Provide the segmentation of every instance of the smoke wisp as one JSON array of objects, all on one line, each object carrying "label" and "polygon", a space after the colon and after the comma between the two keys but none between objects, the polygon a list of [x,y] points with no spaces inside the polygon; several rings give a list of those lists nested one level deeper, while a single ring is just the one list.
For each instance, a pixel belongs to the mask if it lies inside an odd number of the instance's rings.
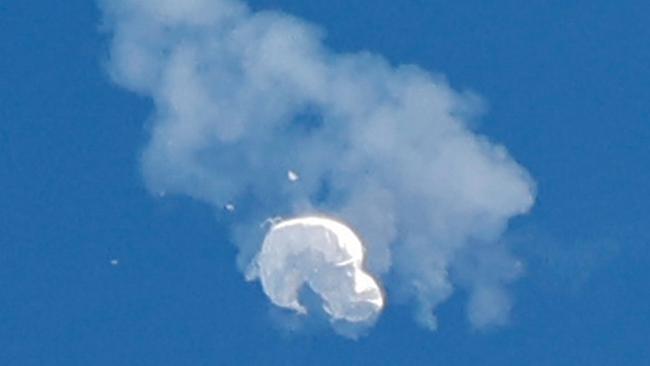
[{"label": "smoke wisp", "polygon": [[259,224],[269,217],[332,216],[352,227],[365,244],[367,272],[384,281],[388,298],[417,304],[416,320],[430,329],[436,329],[435,308],[459,286],[469,292],[468,319],[476,328],[505,323],[511,304],[505,285],[517,276],[521,265],[498,240],[511,217],[526,213],[534,202],[534,186],[526,171],[511,158],[505,149],[470,130],[467,123],[480,106],[475,95],[453,91],[443,79],[415,66],[392,66],[381,57],[370,53],[340,54],[323,46],[323,31],[293,16],[277,12],[254,12],[238,0],[104,0],[102,6],[112,38],[109,66],[111,78],[118,84],[134,92],[151,98],[155,105],[151,137],[141,156],[143,176],[151,192],[187,195],[217,207],[232,217],[232,239],[239,249],[239,264],[253,279],[259,272],[259,254],[266,231]]}]

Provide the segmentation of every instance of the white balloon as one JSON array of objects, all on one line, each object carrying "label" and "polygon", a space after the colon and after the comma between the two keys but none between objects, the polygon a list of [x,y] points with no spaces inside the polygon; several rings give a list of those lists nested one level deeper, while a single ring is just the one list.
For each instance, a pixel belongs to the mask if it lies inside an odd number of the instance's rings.
[{"label": "white balloon", "polygon": [[344,320],[350,322],[362,322],[373,320],[381,311],[385,303],[380,286],[374,278],[364,271],[363,264],[365,250],[360,239],[349,227],[335,220],[323,217],[301,217],[280,222],[272,226],[264,240],[262,248],[257,258],[258,274],[265,292],[275,305],[306,314],[307,310],[299,301],[299,291],[305,283],[322,299],[325,312],[334,320]]}]

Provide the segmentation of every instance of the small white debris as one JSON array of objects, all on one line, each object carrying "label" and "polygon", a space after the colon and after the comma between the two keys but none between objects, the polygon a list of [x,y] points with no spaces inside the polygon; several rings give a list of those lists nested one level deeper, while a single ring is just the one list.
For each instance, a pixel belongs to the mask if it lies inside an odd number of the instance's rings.
[{"label": "small white debris", "polygon": [[235,209],[235,205],[231,203],[229,203],[224,206],[225,210],[230,211],[228,212],[233,212]]},{"label": "small white debris", "polygon": [[111,258],[110,263],[112,266],[116,266],[119,265],[119,260],[117,259],[112,259]]},{"label": "small white debris", "polygon": [[287,174],[288,179],[292,182],[296,182],[300,178],[298,174],[295,172],[291,170],[289,170]]}]

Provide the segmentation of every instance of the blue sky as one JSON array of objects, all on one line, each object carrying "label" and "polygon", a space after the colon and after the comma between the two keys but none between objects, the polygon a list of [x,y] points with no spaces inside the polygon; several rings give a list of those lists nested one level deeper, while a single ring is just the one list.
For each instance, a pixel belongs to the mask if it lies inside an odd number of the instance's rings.
[{"label": "blue sky", "polygon": [[106,69],[110,36],[100,30],[101,12],[93,2],[72,0],[61,3],[29,0],[0,3],[0,240],[0,365],[366,364],[543,365],[641,365],[649,362],[650,299],[647,206],[650,194],[648,105],[650,101],[650,30],[647,25],[650,5],[641,1],[529,1],[524,8],[518,1],[319,1],[263,0],[249,2],[253,8],[286,11],[321,26],[327,33],[326,44],[338,53],[368,50],[382,55],[392,64],[415,64],[445,76],[454,89],[475,91],[487,101],[486,113],[474,124],[474,130],[507,147],[512,156],[529,171],[537,185],[537,200],[530,214],[513,220],[503,238],[525,265],[525,274],[509,287],[514,304],[508,325],[482,331],[473,330],[465,315],[466,292],[458,291],[437,309],[439,329],[432,333],[413,322],[409,304],[390,304],[373,329],[358,341],[350,341],[325,328],[291,334],[274,324],[274,311],[257,283],[244,282],[235,262],[236,248],[229,241],[226,226],[209,206],[181,195],[158,199],[146,190],[137,159],[149,139],[153,106],[149,99],[121,89],[109,80]]}]

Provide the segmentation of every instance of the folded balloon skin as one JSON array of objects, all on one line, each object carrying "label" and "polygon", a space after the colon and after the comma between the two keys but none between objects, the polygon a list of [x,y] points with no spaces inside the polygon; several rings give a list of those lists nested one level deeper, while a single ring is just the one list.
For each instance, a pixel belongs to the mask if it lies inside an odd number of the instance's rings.
[{"label": "folded balloon skin", "polygon": [[363,263],[365,250],[359,237],[346,225],[330,218],[309,216],[282,221],[272,226],[264,241],[256,262],[260,279],[265,292],[274,304],[304,314],[308,311],[299,301],[300,289],[306,285],[322,299],[325,312],[334,320],[344,320],[350,322],[362,322],[371,320],[382,311],[384,303],[382,292],[376,280],[363,270]]}]

